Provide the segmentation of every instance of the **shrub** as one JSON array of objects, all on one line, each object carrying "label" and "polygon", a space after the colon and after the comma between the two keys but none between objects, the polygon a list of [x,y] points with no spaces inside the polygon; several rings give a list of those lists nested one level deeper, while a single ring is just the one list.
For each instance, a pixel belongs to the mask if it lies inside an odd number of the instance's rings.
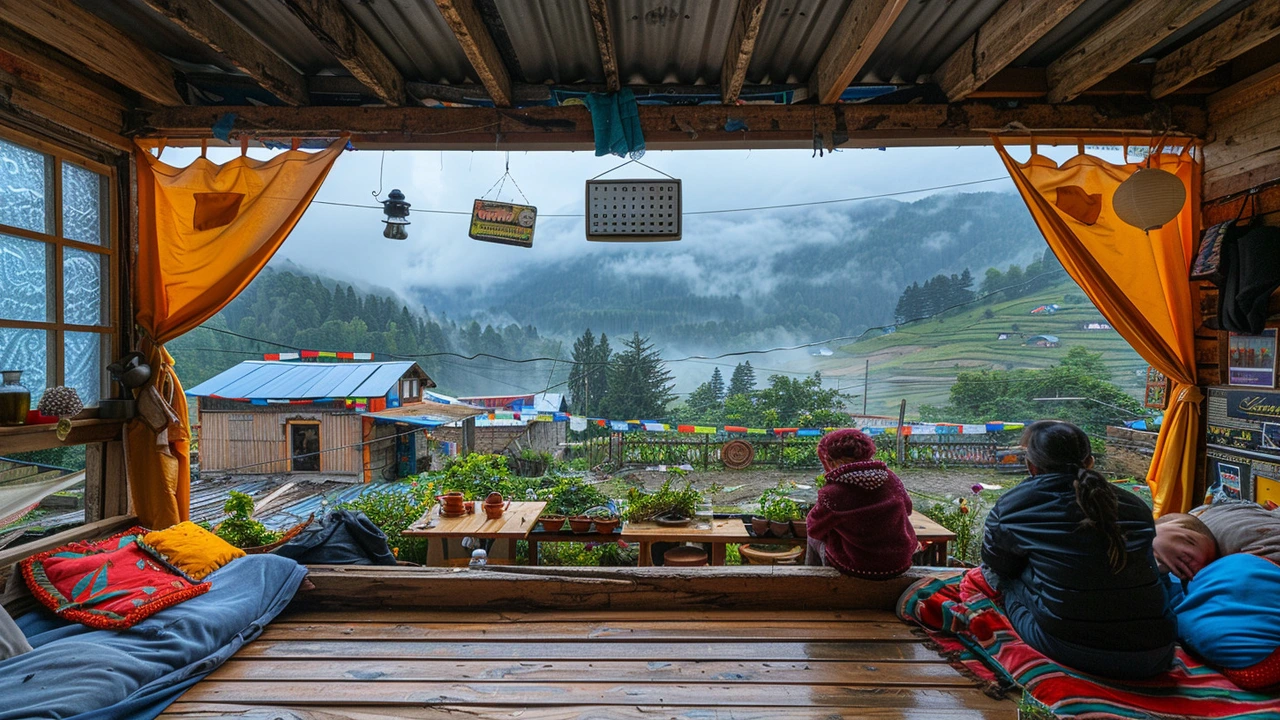
[{"label": "shrub", "polygon": [[265,545],[280,539],[282,533],[268,530],[262,523],[252,518],[255,503],[250,495],[236,491],[230,491],[228,499],[224,505],[224,511],[228,517],[217,526],[216,534],[229,543],[241,548]]},{"label": "shrub", "polygon": [[645,522],[665,514],[672,513],[687,517],[693,517],[699,504],[703,502],[703,494],[692,487],[692,482],[686,482],[683,489],[672,488],[673,481],[683,479],[687,473],[677,468],[668,471],[668,478],[660,488],[651,493],[646,493],[642,489],[633,487],[628,490],[628,504],[625,512],[626,520],[633,522]]},{"label": "shrub", "polygon": [[461,490],[468,499],[482,497],[495,490],[500,490],[500,484],[512,477],[504,456],[475,453],[449,460],[445,466],[441,486],[443,490]]},{"label": "shrub", "polygon": [[952,556],[963,562],[975,565],[981,561],[981,553],[986,505],[979,486],[975,485],[978,490],[963,498],[948,496],[944,499],[928,498],[933,501],[920,512],[955,533],[957,538],[952,542]]},{"label": "shrub", "polygon": [[783,522],[802,519],[804,516],[798,504],[788,496],[789,491],[794,488],[794,483],[783,481],[777,487],[765,490],[760,497],[760,515],[772,521]]},{"label": "shrub", "polygon": [[549,510],[572,516],[582,513],[591,508],[609,503],[608,498],[596,487],[586,482],[585,477],[565,476],[556,479],[554,484],[538,493],[539,498],[547,501]]}]

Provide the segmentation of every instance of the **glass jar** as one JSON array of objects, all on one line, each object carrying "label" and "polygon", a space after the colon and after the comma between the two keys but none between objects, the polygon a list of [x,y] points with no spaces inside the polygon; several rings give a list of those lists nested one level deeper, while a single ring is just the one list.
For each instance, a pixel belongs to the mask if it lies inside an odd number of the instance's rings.
[{"label": "glass jar", "polygon": [[31,396],[29,390],[20,384],[22,370],[6,370],[0,372],[3,377],[3,383],[0,387],[0,425],[24,425],[30,408]]}]

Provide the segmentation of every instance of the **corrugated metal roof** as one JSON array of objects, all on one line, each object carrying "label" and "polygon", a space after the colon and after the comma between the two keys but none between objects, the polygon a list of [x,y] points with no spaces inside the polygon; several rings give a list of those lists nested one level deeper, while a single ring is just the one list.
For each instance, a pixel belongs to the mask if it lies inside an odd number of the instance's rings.
[{"label": "corrugated metal roof", "polygon": [[849,0],[794,0],[790,2],[774,2],[767,5],[745,81],[750,84],[786,84],[807,82],[817,62],[849,5]]},{"label": "corrugated metal roof", "polygon": [[508,0],[496,4],[508,37],[518,59],[524,82],[539,84],[545,83],[568,84],[583,82],[602,84],[605,80],[591,19],[585,2],[564,3],[551,1]]},{"label": "corrugated metal roof", "polygon": [[400,378],[417,364],[411,361],[356,363],[305,363],[270,361],[246,361],[186,391],[189,396],[256,400],[341,398],[350,397],[380,397],[386,395]]},{"label": "corrugated metal roof", "polygon": [[609,0],[608,5],[618,61],[620,79],[623,84],[718,84],[725,51],[737,8],[737,0],[667,0],[655,3],[651,0]]},{"label": "corrugated metal roof", "polygon": [[475,73],[452,32],[434,2],[419,0],[341,0],[342,4],[407,80],[453,84],[478,82]]},{"label": "corrugated metal roof", "polygon": [[910,0],[868,62],[855,77],[855,82],[878,83],[911,84],[932,73],[958,48],[1003,4],[1003,0],[955,0],[944,2],[937,0]]}]

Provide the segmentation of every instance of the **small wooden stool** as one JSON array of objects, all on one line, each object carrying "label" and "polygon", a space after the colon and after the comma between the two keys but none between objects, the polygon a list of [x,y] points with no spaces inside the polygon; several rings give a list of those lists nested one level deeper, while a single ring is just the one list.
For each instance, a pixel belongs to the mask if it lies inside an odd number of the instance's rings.
[{"label": "small wooden stool", "polygon": [[704,566],[708,564],[708,555],[704,550],[698,547],[685,545],[668,550],[663,556],[663,566],[683,567],[690,566]]}]

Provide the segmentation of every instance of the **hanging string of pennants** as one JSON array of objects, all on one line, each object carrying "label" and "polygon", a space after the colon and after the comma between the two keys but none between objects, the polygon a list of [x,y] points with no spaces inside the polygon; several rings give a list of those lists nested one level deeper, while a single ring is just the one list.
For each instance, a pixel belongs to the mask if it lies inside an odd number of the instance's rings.
[{"label": "hanging string of pennants", "polygon": [[[614,432],[643,432],[703,435],[728,434],[818,437],[840,428],[835,427],[815,428],[772,428],[764,429],[730,425],[720,426],[705,426],[686,424],[671,424],[648,421],[629,420],[625,421],[583,417],[557,413],[553,416],[548,414],[538,415],[537,420],[562,421],[561,416],[567,417],[570,430],[583,431],[592,425],[608,429]],[[904,425],[903,435],[939,435],[956,434],[973,435],[1022,430],[1024,423],[990,422],[981,424],[919,423]],[[869,427],[862,430],[870,435],[896,435],[899,429],[895,427]],[[520,420],[520,413],[495,413],[490,415],[490,419],[507,419],[503,415],[513,415],[515,420]]]},{"label": "hanging string of pennants", "polygon": [[286,361],[304,359],[330,359],[364,361],[374,361],[374,352],[344,352],[303,350],[297,352],[275,353],[267,353],[262,356],[265,361]]}]

